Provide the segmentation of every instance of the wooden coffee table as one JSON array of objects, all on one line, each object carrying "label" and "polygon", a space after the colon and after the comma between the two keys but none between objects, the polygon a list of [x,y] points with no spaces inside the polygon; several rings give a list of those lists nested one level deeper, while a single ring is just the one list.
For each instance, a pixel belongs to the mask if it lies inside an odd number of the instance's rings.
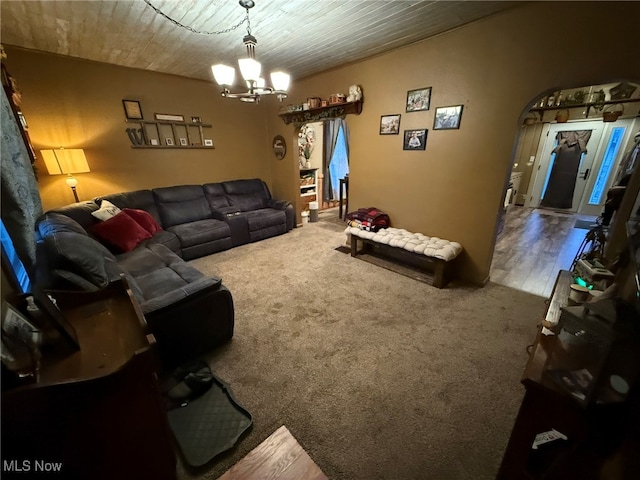
[{"label": "wooden coffee table", "polygon": [[239,462],[222,475],[218,480],[262,480],[266,479],[279,480],[328,480],[328,478],[314,462],[296,440],[285,426],[281,427],[273,433]]}]

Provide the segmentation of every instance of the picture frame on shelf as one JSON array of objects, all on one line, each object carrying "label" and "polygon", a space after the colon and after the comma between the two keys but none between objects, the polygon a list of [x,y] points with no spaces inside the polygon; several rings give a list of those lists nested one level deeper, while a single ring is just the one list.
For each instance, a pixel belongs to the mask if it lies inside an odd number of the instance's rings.
[{"label": "picture frame on shelf", "polygon": [[399,135],[399,127],[401,118],[401,114],[390,114],[381,116],[380,124],[380,128],[379,135]]},{"label": "picture frame on shelf", "polygon": [[180,138],[179,141],[180,145],[183,146],[188,146],[187,138]]},{"label": "picture frame on shelf", "polygon": [[126,118],[130,120],[142,120],[143,118],[140,102],[135,100],[131,100],[123,99],[122,101],[125,113]]},{"label": "picture frame on shelf", "polygon": [[459,129],[460,125],[463,108],[463,105],[455,105],[451,106],[437,107],[435,111],[433,130]]},{"label": "picture frame on shelf", "polygon": [[165,140],[166,145],[168,146],[172,146],[174,145],[174,141],[173,138],[170,137],[166,137]]},{"label": "picture frame on shelf", "polygon": [[158,139],[150,139],[150,144],[154,146],[158,146],[159,144],[159,143]]},{"label": "picture frame on shelf", "polygon": [[425,87],[421,88],[407,91],[406,106],[406,112],[410,112],[423,111],[429,110],[430,106],[430,99],[431,95],[432,87]]},{"label": "picture frame on shelf", "polygon": [[45,312],[48,318],[52,319],[52,323],[62,337],[73,350],[79,350],[80,346],[76,330],[67,320],[54,301],[54,297],[50,296],[47,292],[38,287],[33,289],[33,295],[35,303],[38,305],[41,311]]},{"label": "picture frame on shelf", "polygon": [[184,115],[172,114],[155,113],[154,116],[155,120],[159,121],[178,122],[184,122]]},{"label": "picture frame on shelf", "polygon": [[191,122],[194,123],[202,123],[201,118],[202,117],[196,116],[192,116],[191,118]]},{"label": "picture frame on shelf", "polygon": [[213,146],[213,142],[212,139],[204,139],[204,146]]},{"label": "picture frame on shelf", "polygon": [[427,129],[412,129],[410,130],[404,130],[404,135],[403,150],[425,150],[428,131]]}]

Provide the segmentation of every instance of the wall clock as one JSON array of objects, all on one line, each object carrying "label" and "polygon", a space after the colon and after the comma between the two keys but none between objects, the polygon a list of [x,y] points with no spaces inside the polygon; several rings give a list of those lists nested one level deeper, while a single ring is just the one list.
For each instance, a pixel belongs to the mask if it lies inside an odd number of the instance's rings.
[{"label": "wall clock", "polygon": [[286,154],[286,142],[283,136],[278,135],[273,138],[272,146],[274,153],[275,157],[280,160],[284,158]]}]

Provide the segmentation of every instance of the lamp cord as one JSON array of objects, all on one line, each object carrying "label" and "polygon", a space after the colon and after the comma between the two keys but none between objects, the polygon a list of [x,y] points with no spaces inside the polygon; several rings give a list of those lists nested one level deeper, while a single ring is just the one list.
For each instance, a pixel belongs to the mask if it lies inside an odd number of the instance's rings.
[{"label": "lamp cord", "polygon": [[[223,30],[210,32],[206,31],[197,30],[189,26],[183,24],[173,19],[163,12],[158,8],[152,4],[149,0],[142,0],[158,14],[162,16],[171,22],[178,27],[183,28],[193,33],[204,35],[218,35],[231,32],[235,30],[241,26],[245,21],[249,26],[249,8],[246,9],[246,16],[239,22],[231,27]],[[248,30],[251,28],[248,26]]]}]

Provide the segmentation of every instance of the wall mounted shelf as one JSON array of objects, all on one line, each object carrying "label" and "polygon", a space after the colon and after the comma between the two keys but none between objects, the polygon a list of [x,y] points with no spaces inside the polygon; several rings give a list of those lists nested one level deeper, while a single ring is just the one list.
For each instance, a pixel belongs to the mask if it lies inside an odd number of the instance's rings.
[{"label": "wall mounted shelf", "polygon": [[[211,124],[198,123],[194,122],[150,121],[139,120],[128,120],[127,123],[136,124],[137,128],[127,128],[126,131],[132,144],[130,148],[163,149],[214,149],[213,141],[209,138],[205,138],[204,128],[212,128]],[[157,145],[151,144],[151,140],[157,140]],[[211,145],[205,145],[206,140],[211,141]],[[167,144],[169,138],[173,144]],[[182,138],[184,143],[180,143]]]},{"label": "wall mounted shelf", "polygon": [[286,124],[294,123],[297,126],[307,123],[314,122],[330,118],[342,117],[348,114],[354,114],[358,115],[362,112],[363,100],[352,102],[347,102],[339,104],[334,104],[322,107],[306,110],[291,112],[280,113],[279,115]]},{"label": "wall mounted shelf", "polygon": [[594,107],[599,106],[606,107],[607,105],[611,105],[629,103],[636,103],[640,102],[640,98],[631,99],[611,100],[598,103],[589,103],[573,104],[563,105],[548,107],[538,107],[530,109],[530,112],[537,112],[542,122],[544,112],[548,111],[552,111],[565,110],[577,108],[582,108],[586,107],[585,118],[589,116],[590,109]]}]

